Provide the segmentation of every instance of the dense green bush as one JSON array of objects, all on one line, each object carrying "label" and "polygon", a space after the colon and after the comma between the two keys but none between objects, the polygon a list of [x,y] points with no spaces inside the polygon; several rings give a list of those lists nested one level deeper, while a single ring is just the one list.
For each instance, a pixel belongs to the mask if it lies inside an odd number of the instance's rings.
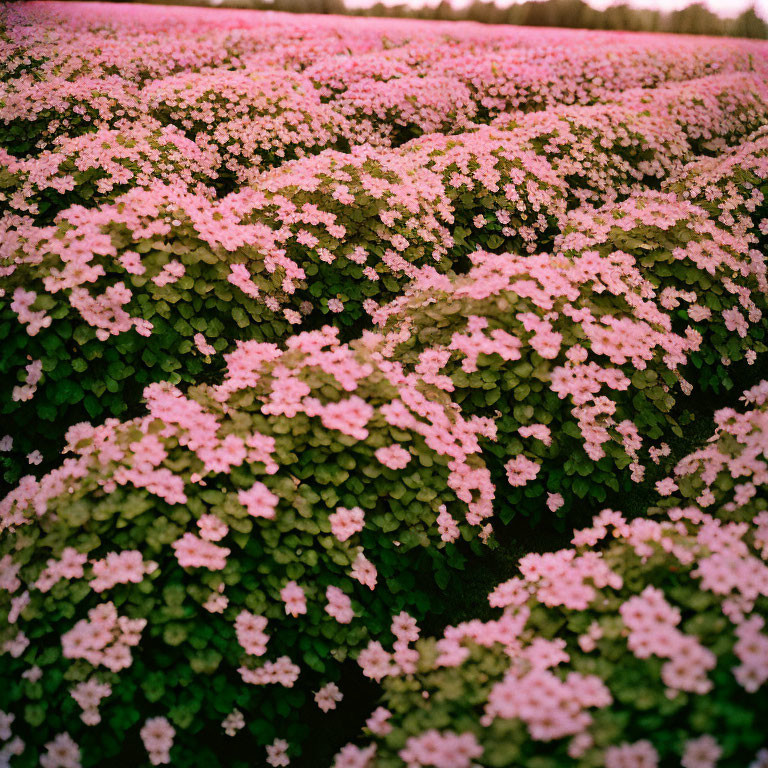
[{"label": "dense green bush", "polygon": [[119,129],[103,128],[80,136],[59,138],[52,148],[35,157],[20,159],[0,153],[0,211],[6,210],[32,215],[37,223],[50,223],[59,212],[74,205],[91,207],[111,201],[134,187],[149,187],[160,181],[186,186],[189,190],[212,196],[205,186],[216,173],[220,160],[214,148],[199,145],[187,138],[177,129],[146,118]]},{"label": "dense green bush", "polygon": [[[693,417],[680,393],[717,397],[732,386],[733,363],[757,363],[766,349],[766,132],[768,98],[763,44],[585,32],[364,20],[182,7],[47,3],[15,3],[0,12],[0,530],[0,766],[56,768],[159,764],[186,766],[325,766],[345,730],[356,733],[374,682],[385,677],[393,714],[379,710],[369,724],[382,747],[348,747],[334,768],[422,768],[559,764],[569,748],[583,768],[626,768],[627,761],[675,763],[684,733],[736,733],[741,740],[693,745],[747,763],[764,713],[743,691],[768,669],[730,674],[742,642],[765,656],[765,636],[737,612],[765,614],[765,533],[763,413],[722,417],[721,454],[711,446],[683,467],[677,480],[689,511],[631,523],[609,512],[577,537],[578,551],[523,559],[524,580],[505,583],[491,598],[502,619],[469,623],[414,648],[422,624],[434,629],[473,612],[471,595],[529,546],[549,546],[611,493],[631,493],[667,470]],[[666,697],[667,659],[632,658],[618,601],[650,600],[669,619],[665,639],[681,648],[685,692]],[[541,750],[518,717],[491,718],[481,708],[530,694],[536,735],[553,736]],[[709,520],[710,491],[685,485],[699,460],[706,484],[728,463],[721,490],[734,496]],[[649,730],[661,743],[609,752],[618,738],[644,739]],[[576,740],[564,746],[553,731],[565,722]],[[713,651],[717,692],[704,691]],[[755,526],[741,528],[737,518],[755,513]],[[707,584],[736,584],[727,597]],[[530,518],[493,533],[518,513]],[[722,569],[710,557],[735,555]]]},{"label": "dense green bush", "polygon": [[563,176],[554,169],[547,158],[539,157],[522,144],[518,137],[506,132],[487,128],[454,136],[436,134],[411,142],[401,150],[405,160],[415,163],[439,175],[450,203],[452,214],[453,255],[465,258],[470,251],[479,247],[487,251],[539,252],[548,248],[565,212],[570,189]]},{"label": "dense green bush", "polygon": [[[5,589],[0,594],[2,677],[10,683],[0,693],[0,709],[17,715],[13,731],[32,743],[16,765],[36,767],[41,746],[64,730],[82,746],[84,766],[101,765],[136,742],[144,719],[156,713],[168,717],[176,730],[173,765],[224,765],[201,740],[236,709],[248,712],[248,744],[266,744],[278,734],[297,742],[303,731],[298,711],[308,692],[339,676],[338,663],[368,639],[386,630],[391,614],[404,608],[418,616],[441,610],[424,587],[435,578],[445,587],[450,569],[463,568],[463,555],[440,537],[437,518],[445,508],[459,520],[460,533],[478,546],[494,491],[477,456],[476,434],[489,428],[483,421],[465,421],[444,403],[424,400],[411,385],[379,369],[368,354],[338,344],[334,328],[293,336],[283,354],[271,343],[245,342],[227,357],[229,370],[222,386],[194,388],[187,397],[166,383],[147,388],[148,415],[121,424],[77,425],[67,435],[74,457],[37,481],[27,477],[0,505],[0,572]],[[95,679],[111,688],[100,707],[102,727],[85,727],[71,692],[74,685]],[[91,634],[106,603],[136,624],[136,642]],[[255,679],[283,657],[283,685],[258,685]],[[238,621],[260,623],[256,638],[245,642],[234,625]],[[32,667],[42,671],[38,681],[21,676]],[[118,662],[103,647],[122,646]],[[341,610],[327,612],[329,601]]]},{"label": "dense green bush", "polygon": [[[348,745],[335,764],[393,768],[405,765],[449,768],[528,766],[657,766],[761,765],[764,759],[768,638],[764,630],[768,607],[768,466],[765,459],[767,381],[745,394],[755,407],[743,414],[727,409],[718,412],[715,440],[680,462],[673,477],[658,483],[660,498],[650,516],[627,521],[620,513],[606,510],[596,517],[592,527],[574,533],[574,548],[520,559],[519,573],[489,594],[491,607],[504,609],[500,618],[448,627],[441,639],[418,640],[412,674],[403,673],[385,649],[373,648],[359,656],[368,674],[384,678],[383,706],[368,723],[376,744],[361,748]],[[351,760],[367,753],[369,760]]]},{"label": "dense green bush", "polygon": [[276,239],[307,277],[307,289],[296,292],[295,300],[309,300],[323,321],[335,314],[334,324],[355,332],[368,320],[369,309],[400,294],[419,272],[447,271],[452,267],[451,206],[439,175],[397,152],[361,147],[346,153],[328,150],[315,157],[288,163],[259,177],[253,193],[243,192],[241,197],[251,211],[244,220],[267,225],[274,230]]},{"label": "dense green bush", "polygon": [[332,108],[322,104],[311,83],[299,75],[280,69],[266,69],[255,72],[234,71],[208,68],[204,73],[186,73],[155,80],[145,87],[143,94],[149,113],[166,125],[176,125],[196,142],[217,147],[222,158],[213,183],[220,190],[228,191],[255,178],[261,168],[273,166],[294,158],[316,153],[327,147],[346,144],[350,129],[344,117]]},{"label": "dense green bush", "polygon": [[[239,225],[221,206],[177,188],[157,184],[147,189],[136,188],[114,202],[91,210],[75,207],[61,214],[57,224],[38,228],[25,218],[9,215],[3,220],[4,294],[0,300],[0,334],[4,350],[0,366],[4,428],[14,441],[13,451],[2,459],[8,469],[7,481],[16,478],[26,463],[24,456],[34,451],[58,452],[65,429],[78,421],[135,414],[144,386],[154,381],[192,383],[207,375],[213,354],[232,347],[233,339],[275,340],[285,335],[290,327],[275,298],[271,308],[256,296],[256,285],[251,283],[251,296],[234,284],[233,264],[248,264],[247,270],[260,275],[264,293],[282,278],[267,275],[257,247],[272,243],[266,228]],[[26,366],[41,360],[41,377],[30,383]]]},{"label": "dense green bush", "polygon": [[646,193],[600,210],[580,209],[567,218],[555,245],[560,256],[522,257],[473,254],[475,265],[465,277],[425,281],[375,315],[385,334],[381,352],[420,373],[429,386],[449,391],[465,413],[494,417],[499,440],[485,444],[487,458],[496,483],[505,483],[505,471],[513,485],[499,502],[499,514],[505,522],[518,513],[542,514],[544,493],[561,495],[567,500],[549,500],[566,515],[575,497],[604,501],[608,491],[629,490],[628,467],[634,480],[643,478],[645,457],[664,449],[660,442],[682,432],[672,410],[679,396],[695,389],[719,392],[732,386],[727,366],[745,358],[752,364],[765,348],[765,267],[750,246],[757,216],[749,233],[738,236],[718,227],[703,210],[669,195]]},{"label": "dense green bush", "polygon": [[[378,303],[394,296],[427,264],[448,270],[451,238],[441,219],[450,217],[437,176],[423,169],[405,170],[398,155],[362,152],[353,155],[325,152],[310,166],[301,161],[263,178],[260,189],[247,189],[218,201],[188,191],[180,178],[173,186],[150,182],[89,210],[76,206],[62,212],[52,226],[36,226],[30,218],[8,213],[3,220],[4,295],[0,298],[1,334],[7,349],[0,366],[3,412],[9,415],[7,431],[15,441],[8,479],[16,477],[28,452],[53,450],[68,426],[78,421],[133,413],[145,384],[161,380],[188,384],[215,373],[209,355],[232,349],[235,340],[275,340],[286,336],[292,324],[316,327],[331,318],[341,327],[358,328]],[[19,397],[28,380],[27,365],[42,360],[42,375]]]},{"label": "dense green bush", "polygon": [[94,78],[84,77],[71,81],[63,77],[54,77],[39,82],[32,76],[26,75],[0,84],[0,147],[16,157],[22,157],[51,146],[56,138],[62,136],[77,136],[93,131],[102,126],[120,127],[142,112],[136,88],[119,77]]}]

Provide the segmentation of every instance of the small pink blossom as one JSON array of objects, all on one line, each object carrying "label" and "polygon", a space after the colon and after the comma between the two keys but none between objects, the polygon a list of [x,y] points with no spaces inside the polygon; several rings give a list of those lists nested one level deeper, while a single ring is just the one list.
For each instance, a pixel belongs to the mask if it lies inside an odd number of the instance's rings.
[{"label": "small pink blossom", "polygon": [[336,708],[338,702],[343,699],[343,695],[335,683],[329,682],[314,694],[314,700],[323,712],[327,712]]},{"label": "small pink blossom", "polygon": [[303,589],[294,581],[290,581],[280,590],[280,595],[285,604],[285,610],[286,614],[296,617],[307,612],[306,597]]},{"label": "small pink blossom", "polygon": [[518,487],[525,485],[536,477],[540,469],[540,465],[536,462],[532,461],[521,455],[518,455],[506,463],[505,467],[510,485]]},{"label": "small pink blossom", "polygon": [[391,469],[396,470],[403,469],[410,461],[412,457],[409,451],[394,443],[393,445],[382,447],[376,450],[375,455],[379,462]]},{"label": "small pink blossom", "polygon": [[332,533],[340,542],[344,542],[356,533],[362,531],[365,525],[364,514],[363,510],[359,507],[354,507],[350,509],[342,507],[338,507],[336,511],[329,516]]}]

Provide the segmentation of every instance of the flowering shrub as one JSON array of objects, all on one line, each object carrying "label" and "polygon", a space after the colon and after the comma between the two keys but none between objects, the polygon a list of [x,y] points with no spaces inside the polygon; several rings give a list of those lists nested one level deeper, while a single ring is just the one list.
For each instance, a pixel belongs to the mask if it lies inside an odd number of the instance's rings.
[{"label": "flowering shrub", "polygon": [[[378,368],[366,352],[339,345],[334,329],[292,336],[283,354],[272,343],[244,342],[228,356],[225,380],[220,386],[194,388],[188,397],[166,384],[147,388],[148,415],[122,424],[76,425],[67,433],[68,446],[76,455],[38,481],[28,476],[2,503],[0,555],[3,677],[16,682],[0,693],[0,709],[37,731],[19,764],[35,765],[40,746],[55,738],[72,738],[91,757],[105,759],[124,747],[112,734],[139,727],[142,713],[165,718],[174,765],[199,765],[199,735],[215,729],[236,709],[266,713],[248,722],[255,743],[271,743],[278,718],[290,720],[281,732],[296,739],[302,729],[288,717],[301,705],[303,687],[292,690],[297,680],[327,680],[337,674],[334,662],[383,629],[386,616],[403,607],[422,615],[428,601],[414,586],[436,569],[462,565],[459,553],[449,558],[438,529],[437,516],[447,509],[466,538],[487,537],[493,487],[476,453],[478,434],[489,434],[492,425],[481,419],[465,420],[447,407],[426,399],[392,367]],[[327,686],[318,704],[330,707],[339,695]],[[219,765],[211,753],[205,764]]]},{"label": "flowering shrub", "polygon": [[659,505],[651,516],[628,520],[618,512],[603,510],[590,527],[574,533],[573,548],[522,557],[517,575],[493,589],[488,602],[502,614],[486,622],[475,620],[447,628],[441,638],[417,640],[407,666],[379,644],[359,656],[365,673],[383,681],[384,703],[368,721],[366,731],[375,740],[366,748],[347,746],[336,759],[335,766],[464,768],[515,764],[645,766],[673,763],[693,768],[722,764],[761,765],[764,760],[768,642],[764,624],[768,613],[768,465],[765,460],[768,381],[744,394],[751,408],[742,414],[729,408],[716,412],[717,431],[712,441],[680,462],[671,477],[658,483]]},{"label": "flowering shrub", "polygon": [[210,69],[203,73],[184,74],[154,81],[145,87],[143,94],[149,112],[164,123],[178,126],[197,142],[215,145],[221,154],[221,165],[217,174],[217,185],[252,180],[260,167],[278,164],[284,160],[316,151],[336,143],[348,129],[344,120],[336,111],[321,103],[311,84],[297,75],[292,75],[281,69],[245,73],[236,71]]},{"label": "flowering shrub", "polygon": [[52,148],[35,157],[16,159],[9,155],[3,155],[0,182],[3,207],[15,212],[34,216],[37,222],[49,223],[61,210],[76,204],[90,207],[111,200],[135,187],[151,187],[160,179],[167,183],[183,184],[190,190],[206,194],[206,183],[217,176],[216,169],[220,161],[217,152],[211,147],[200,146],[187,138],[176,128],[145,119],[118,130],[105,128],[73,138],[59,137]]},{"label": "flowering shrub", "polygon": [[358,325],[369,301],[381,303],[401,293],[410,280],[422,270],[447,272],[451,265],[448,254],[453,242],[449,227],[453,219],[449,199],[439,177],[429,169],[411,163],[398,153],[364,147],[345,153],[328,150],[315,157],[288,163],[259,177],[258,194],[242,193],[240,199],[249,206],[246,220],[263,223],[275,230],[275,240],[285,248],[285,253],[307,277],[307,291],[297,291],[293,300],[310,302],[324,313],[338,314],[338,325]]},{"label": "flowering shrub", "polygon": [[304,69],[304,74],[312,81],[323,100],[332,100],[358,84],[390,82],[395,79],[416,75],[425,75],[439,62],[443,62],[445,55],[445,47],[416,39],[409,39],[402,44],[391,48],[374,45],[367,51],[357,51],[355,55],[338,53],[334,56],[321,57],[318,61],[312,62]]},{"label": "flowering shrub", "polygon": [[[138,86],[152,80],[184,72],[204,70],[208,68],[245,67],[269,41],[274,43],[274,29],[259,25],[244,36],[241,25],[221,23],[223,17],[200,8],[194,16],[179,9],[150,9],[146,15],[139,16],[130,9],[88,7],[75,9],[53,5],[37,6],[27,4],[6,6],[1,10],[5,34],[1,40],[3,65],[0,69],[0,79],[5,82],[33,75],[42,82],[58,77],[72,81],[84,76],[98,78],[117,76]],[[275,60],[281,67],[285,57],[277,56]]]},{"label": "flowering shrub", "polygon": [[436,132],[459,132],[469,126],[475,114],[476,106],[467,88],[453,78],[436,75],[417,76],[407,75],[383,81],[366,79],[350,85],[333,103],[342,114],[349,116],[365,141],[396,146],[413,137]]},{"label": "flowering shrub", "polygon": [[[428,170],[405,172],[398,156],[371,156],[367,150],[353,155],[326,152],[314,161],[311,175],[300,161],[262,179],[263,191],[247,189],[217,201],[185,189],[183,173],[171,186],[153,180],[91,210],[76,206],[62,212],[52,226],[36,226],[27,216],[7,215],[3,220],[4,296],[0,297],[6,352],[0,365],[4,393],[0,410],[14,418],[15,468],[32,449],[53,449],[67,426],[84,419],[123,414],[136,407],[143,387],[151,381],[194,382],[210,365],[212,355],[232,348],[234,339],[275,340],[315,309],[345,327],[359,322],[366,301],[378,302],[394,296],[423,265],[450,266],[445,254],[452,239],[440,219],[451,217],[438,178]],[[33,360],[42,361],[44,374],[39,387],[25,389],[25,367]],[[31,412],[44,424],[30,431]],[[47,422],[60,424],[54,435]],[[78,187],[86,195],[87,180]]]},{"label": "flowering shrub", "polygon": [[29,77],[21,77],[0,85],[0,147],[12,155],[20,157],[50,146],[58,136],[78,136],[92,131],[101,126],[119,126],[138,115],[140,110],[136,89],[120,77],[115,76],[107,78],[79,78],[74,81],[55,77],[39,82]]},{"label": "flowering shrub", "polygon": [[[231,346],[233,338],[273,340],[284,335],[290,324],[277,313],[278,299],[270,306],[259,298],[259,288],[248,278],[247,253],[272,242],[268,228],[239,224],[224,203],[218,204],[178,187],[156,184],[146,189],[136,188],[108,204],[89,211],[76,206],[61,214],[56,225],[35,227],[27,217],[9,216],[3,220],[3,286],[1,326],[3,339],[1,412],[15,443],[16,473],[22,456],[35,449],[56,449],[67,426],[86,419],[122,415],[137,406],[144,386],[153,381],[193,382],[205,371],[214,353]],[[26,380],[25,367],[36,360],[41,367],[33,389]],[[281,277],[266,277],[262,284],[280,283]],[[263,256],[255,268],[264,273]]]},{"label": "flowering shrub", "polygon": [[718,437],[657,485],[663,511],[633,521],[606,511],[563,552],[523,557],[520,573],[491,594],[503,618],[453,626],[440,641],[418,638],[473,611],[458,597],[504,567],[534,529],[538,545],[616,493],[632,493],[669,471],[706,396],[724,396],[766,354],[768,50],[765,43],[565,30],[154,6],[44,2],[6,4],[0,11],[0,345],[0,764],[18,768],[79,768],[113,763],[186,766],[325,765],[370,696],[361,676],[385,683],[387,707],[373,710],[366,726],[377,741],[342,748],[335,768],[583,765],[593,767],[746,765],[761,744],[765,640],[765,384],[749,392],[751,413],[720,412]]},{"label": "flowering shrub", "polygon": [[[478,103],[480,121],[486,122],[506,113],[547,110],[560,104],[591,104],[615,100],[616,95],[635,88],[650,91],[665,85],[724,73],[762,71],[761,53],[751,59],[749,49],[740,45],[724,45],[714,56],[711,49],[704,54],[695,41],[685,45],[679,38],[672,41],[638,36],[618,53],[610,35],[602,40],[595,34],[589,42],[563,39],[564,30],[559,30],[547,40],[552,31],[546,30],[538,47],[530,39],[517,49],[482,50],[436,62],[439,67],[467,85]],[[547,44],[566,44],[555,56]]]},{"label": "flowering shrub", "polygon": [[731,73],[670,85],[654,90],[651,95],[641,89],[621,95],[620,99],[626,106],[641,109],[651,107],[668,114],[676,120],[686,134],[695,152],[715,151],[724,145],[735,145],[745,136],[765,124],[768,107],[768,89],[762,76],[745,73]]},{"label": "flowering shrub", "polygon": [[562,177],[548,162],[522,146],[521,142],[499,131],[483,129],[456,136],[431,135],[422,141],[411,142],[404,150],[404,157],[425,167],[439,175],[451,205],[455,249],[464,254],[478,246],[490,251],[522,251],[533,252],[550,243],[559,219],[564,215],[570,190]]},{"label": "flowering shrub", "polygon": [[495,481],[512,485],[500,500],[502,520],[530,509],[540,513],[545,497],[550,510],[565,514],[571,506],[562,496],[604,500],[608,489],[618,491],[629,480],[615,470],[629,468],[632,480],[642,480],[646,458],[662,448],[647,445],[681,431],[671,414],[678,386],[687,395],[696,386],[717,390],[731,386],[726,366],[737,360],[755,361],[758,350],[763,350],[766,279],[764,262],[752,245],[762,209],[754,208],[749,230],[740,236],[719,227],[702,209],[667,194],[643,193],[597,210],[585,206],[566,217],[554,246],[558,257],[472,254],[473,267],[465,277],[425,279],[373,316],[385,331],[381,352],[412,367],[432,389],[449,391],[465,412],[494,418],[500,439],[486,447]]},{"label": "flowering shrub", "polygon": [[[717,390],[732,386],[726,368],[733,362],[747,358],[754,362],[757,349],[762,349],[766,286],[766,268],[762,254],[754,246],[764,221],[765,207],[756,205],[752,218],[742,220],[741,228],[723,229],[697,206],[669,195],[655,193],[635,196],[622,203],[596,210],[585,207],[574,211],[563,224],[563,229],[554,244],[555,251],[583,253],[585,249],[634,253],[641,271],[658,293],[661,305],[669,311],[677,310],[677,320],[693,321],[692,330],[704,339],[690,359],[699,372],[688,369],[686,373],[696,377],[703,386]],[[744,178],[745,187],[751,184]]]},{"label": "flowering shrub", "polygon": [[682,161],[690,156],[690,146],[682,129],[671,117],[650,110],[630,109],[619,103],[606,105],[560,107],[515,118],[501,116],[494,125],[511,133],[510,139],[529,151],[545,157],[567,183],[569,195],[580,201],[588,200],[606,202],[629,195],[637,182],[653,183],[677,168]]},{"label": "flowering shrub", "polygon": [[554,107],[543,112],[524,115],[502,115],[493,122],[494,126],[512,132],[511,140],[545,157],[567,181],[571,191],[578,199],[605,202],[629,195],[636,183],[654,184],[680,169],[680,165],[711,145],[736,144],[768,118],[768,98],[762,77],[738,73],[667,85],[653,90],[640,88],[614,95],[608,104],[589,106]]},{"label": "flowering shrub", "polygon": [[[728,152],[712,158],[701,158],[688,164],[665,180],[665,187],[683,197],[691,200],[715,217],[720,225],[738,232],[754,228],[754,222],[757,215],[765,207],[768,146],[768,130],[762,128]],[[758,220],[758,235],[766,236],[766,225]]]}]

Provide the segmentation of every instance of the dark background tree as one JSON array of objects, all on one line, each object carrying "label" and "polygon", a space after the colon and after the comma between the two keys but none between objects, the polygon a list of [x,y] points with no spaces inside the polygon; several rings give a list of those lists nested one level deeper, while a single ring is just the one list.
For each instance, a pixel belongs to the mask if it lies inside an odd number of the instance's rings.
[{"label": "dark background tree", "polygon": [[359,16],[427,19],[449,21],[471,21],[480,23],[610,30],[623,30],[643,32],[659,32],[768,39],[768,25],[752,5],[735,18],[723,18],[712,12],[701,2],[695,2],[680,10],[668,13],[652,10],[634,8],[626,2],[616,2],[604,10],[597,10],[583,0],[531,0],[502,7],[492,0],[473,0],[470,4],[457,8],[449,0],[414,6],[407,3],[392,5],[379,2],[364,8],[347,6],[344,0],[223,0],[214,3],[207,0],[142,0],[161,4],[213,5],[228,7],[275,10],[296,13],[343,14]]}]

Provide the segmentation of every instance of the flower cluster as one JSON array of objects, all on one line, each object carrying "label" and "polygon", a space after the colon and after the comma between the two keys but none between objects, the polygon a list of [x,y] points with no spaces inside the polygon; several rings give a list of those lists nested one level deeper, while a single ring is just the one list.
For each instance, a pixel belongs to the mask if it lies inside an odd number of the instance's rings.
[{"label": "flower cluster", "polygon": [[[334,768],[466,768],[547,763],[621,768],[675,764],[690,768],[748,764],[761,746],[767,654],[766,383],[747,391],[748,413],[720,410],[717,437],[679,463],[679,441],[706,395],[723,395],[767,353],[768,59],[765,43],[623,34],[150,6],[21,2],[0,8],[0,678],[0,766],[70,768],[127,758],[137,765],[222,766],[236,753],[286,767],[296,755],[312,763],[313,729],[361,703],[346,681],[361,675],[387,695],[366,721],[371,740],[342,748]],[[492,619],[457,621],[477,614],[461,569],[509,562],[510,519],[561,530],[570,514],[586,520],[610,494],[632,493],[643,481],[657,489],[659,510],[634,519],[606,509],[563,550],[527,555],[488,598]],[[442,638],[420,638],[444,613]]]},{"label": "flower cluster", "polygon": [[173,125],[164,125],[147,117],[117,129],[106,127],[78,136],[65,135],[56,140],[51,148],[36,155],[18,158],[0,151],[0,177],[3,181],[0,193],[0,208],[34,216],[38,222],[48,223],[62,210],[76,204],[91,207],[98,203],[110,200],[134,187],[148,187],[158,180],[182,185],[205,196],[207,183],[216,176],[216,168],[220,161],[216,150],[202,142],[194,143]]},{"label": "flower cluster", "polygon": [[284,160],[318,151],[337,142],[339,138],[350,131],[340,112],[322,103],[311,82],[296,74],[276,68],[244,72],[209,68],[205,72],[181,74],[153,81],[144,90],[142,95],[147,111],[163,123],[179,126],[191,139],[203,146],[213,144],[220,152],[220,164],[212,175],[219,187],[229,179],[242,183],[254,180],[262,166],[279,164]]},{"label": "flower cluster", "polygon": [[[315,673],[338,674],[330,652],[337,647],[353,651],[378,633],[377,624],[402,607],[422,616],[424,607],[418,591],[391,592],[388,584],[424,584],[436,557],[451,565],[440,515],[450,514],[452,530],[478,542],[492,513],[493,486],[478,454],[478,435],[489,431],[483,420],[465,419],[448,402],[425,398],[411,378],[360,348],[340,344],[336,328],[291,336],[283,353],[269,342],[242,342],[230,356],[222,384],[196,387],[185,394],[167,383],[146,388],[148,414],[128,422],[74,426],[66,436],[73,457],[37,481],[28,475],[0,504],[3,535],[2,584],[9,629],[0,635],[7,659],[20,677],[34,660],[44,678],[63,681],[48,696],[51,708],[69,693],[65,671],[73,661],[114,675],[103,680],[113,693],[86,707],[87,722],[107,722],[137,708],[166,711],[177,733],[172,751],[193,756],[196,748],[183,734],[194,713],[211,708],[220,723],[238,707],[242,712],[299,685],[306,691]],[[402,612],[393,625],[397,669],[412,669],[415,621]],[[343,695],[327,677],[315,700],[322,709],[332,709]],[[180,670],[174,684],[166,676],[169,663],[176,670],[191,668],[210,681],[190,691]],[[147,750],[154,765],[167,759],[166,741],[155,733]],[[28,640],[34,634],[62,651],[43,659]],[[9,691],[8,711],[26,699],[24,686]],[[70,603],[75,614],[52,614],[46,605]],[[131,686],[138,694],[124,699],[122,685]],[[297,722],[284,728],[297,738]],[[232,684],[234,671],[246,689]]]},{"label": "flower cluster", "polygon": [[[416,766],[501,765],[547,759],[551,765],[597,764],[618,768],[660,765],[670,761],[697,768],[719,764],[760,765],[768,663],[765,621],[768,611],[768,573],[766,529],[768,381],[744,394],[750,406],[744,413],[728,408],[716,412],[717,432],[707,444],[678,463],[672,477],[680,495],[660,497],[648,515],[630,520],[614,510],[602,510],[589,528],[574,532],[573,548],[521,558],[517,574],[489,595],[490,605],[503,611],[499,618],[450,626],[440,638],[416,642],[417,670],[386,669],[383,706],[367,724],[369,743],[367,766]],[[729,738],[735,717],[740,724],[738,740]],[[446,729],[451,723],[462,723],[462,735]],[[466,758],[460,740],[466,740]]]}]

